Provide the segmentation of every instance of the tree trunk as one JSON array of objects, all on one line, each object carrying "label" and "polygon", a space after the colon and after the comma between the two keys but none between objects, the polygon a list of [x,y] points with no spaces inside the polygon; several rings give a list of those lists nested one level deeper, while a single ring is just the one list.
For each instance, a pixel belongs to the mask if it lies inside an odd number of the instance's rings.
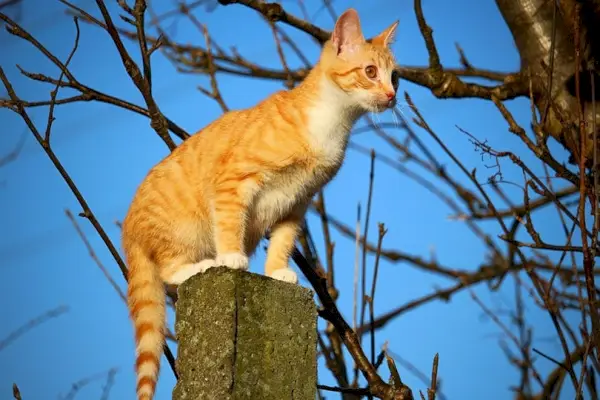
[{"label": "tree trunk", "polygon": [[[555,0],[496,0],[497,5],[512,34],[521,59],[521,70],[525,75],[529,71],[533,81],[533,100],[540,114],[544,132],[557,140],[567,148],[573,157],[572,161],[578,161],[581,147],[579,136],[579,114],[574,89],[574,77],[576,66],[574,36],[576,24],[575,11],[576,0],[560,0],[560,6],[555,7]],[[593,64],[594,48],[591,44],[599,40],[590,36],[598,28],[581,25],[581,64],[587,69]],[[592,135],[593,129],[593,112],[590,100],[583,105],[586,128],[586,157],[591,161],[593,157]],[[580,70],[581,99],[591,100],[590,74],[587,70]],[[552,71],[551,84],[553,101],[549,106],[548,86],[550,79],[549,71]],[[554,59],[551,60],[553,36],[554,36]],[[590,17],[590,6],[584,9],[586,16]],[[600,121],[600,113],[596,113],[596,121]],[[596,79],[596,86],[600,86],[600,82]]]}]

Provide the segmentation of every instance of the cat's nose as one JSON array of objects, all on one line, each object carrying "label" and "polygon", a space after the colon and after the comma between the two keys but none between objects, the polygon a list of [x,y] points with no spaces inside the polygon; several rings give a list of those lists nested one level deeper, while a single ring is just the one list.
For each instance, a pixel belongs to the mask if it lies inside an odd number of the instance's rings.
[{"label": "cat's nose", "polygon": [[395,92],[394,91],[390,91],[386,93],[387,99],[391,101],[392,100],[393,100],[395,96]]}]

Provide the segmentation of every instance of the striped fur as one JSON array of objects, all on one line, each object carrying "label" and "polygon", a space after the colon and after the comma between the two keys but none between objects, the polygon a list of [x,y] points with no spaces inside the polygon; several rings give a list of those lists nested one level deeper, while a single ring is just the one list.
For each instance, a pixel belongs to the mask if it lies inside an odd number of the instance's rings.
[{"label": "striped fur", "polygon": [[[397,22],[369,42],[363,38],[357,12],[351,9],[340,16],[330,40],[325,44],[319,61],[304,81],[295,89],[275,93],[254,107],[228,112],[183,143],[151,170],[138,188],[123,223],[122,243],[129,270],[128,302],[135,332],[136,347],[137,399],[151,400],[155,392],[165,331],[165,304],[164,283],[179,284],[194,275],[216,265],[242,269],[248,269],[248,260],[267,231],[272,232],[265,267],[265,275],[295,284],[298,278],[288,266],[288,260],[308,205],[313,195],[334,177],[342,164],[350,130],[357,119],[366,112],[380,112],[395,104],[395,88],[391,77],[395,62],[388,46],[397,27]],[[371,80],[364,72],[369,64],[377,67],[378,76]]]}]

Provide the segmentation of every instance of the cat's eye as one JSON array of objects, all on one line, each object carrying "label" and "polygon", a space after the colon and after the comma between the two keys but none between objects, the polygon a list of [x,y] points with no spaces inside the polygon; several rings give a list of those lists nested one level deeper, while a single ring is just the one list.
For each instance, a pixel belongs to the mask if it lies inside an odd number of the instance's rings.
[{"label": "cat's eye", "polygon": [[395,90],[397,90],[399,83],[399,75],[397,71],[398,70],[393,70],[391,76],[391,82],[394,89]]},{"label": "cat's eye", "polygon": [[371,79],[375,79],[377,76],[377,69],[375,66],[371,65],[370,65],[365,68],[365,73],[367,77]]}]

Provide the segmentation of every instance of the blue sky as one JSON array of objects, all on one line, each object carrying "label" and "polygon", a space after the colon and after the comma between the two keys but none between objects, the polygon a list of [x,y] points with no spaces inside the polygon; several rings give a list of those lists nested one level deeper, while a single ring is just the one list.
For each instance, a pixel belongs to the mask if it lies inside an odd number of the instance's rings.
[{"label": "blue sky", "polygon": [[[20,386],[24,400],[56,398],[67,393],[74,381],[118,367],[112,392],[112,399],[131,398],[135,388],[133,335],[124,304],[104,278],[65,215],[65,208],[79,213],[77,201],[17,115],[0,108],[3,133],[0,137],[0,155],[8,153],[25,134],[24,148],[17,161],[0,168],[0,266],[3,278],[0,283],[4,301],[0,339],[41,312],[62,305],[69,305],[69,312],[32,330],[0,352],[0,398],[8,397],[14,381]],[[106,104],[84,103],[57,107],[51,145],[115,244],[119,246],[119,230],[114,221],[122,219],[136,188],[150,167],[167,154],[167,148],[142,117]],[[443,393],[450,399],[512,399],[508,386],[518,384],[518,372],[509,365],[498,343],[499,328],[485,317],[466,291],[459,293],[448,303],[434,302],[402,316],[377,333],[377,348],[388,340],[390,349],[429,374],[434,353],[439,352]],[[370,231],[374,241],[378,222],[385,222],[388,230],[383,246],[430,259],[433,250],[437,261],[457,269],[474,270],[484,261],[485,249],[462,222],[448,220],[451,210],[423,188],[382,164],[377,163]],[[460,43],[473,65],[507,72],[517,70],[520,63],[509,32],[493,2],[458,0],[451,2],[425,1],[423,7],[445,66],[459,66],[455,43]],[[480,181],[492,174],[457,125],[500,150],[512,150],[540,172],[541,166],[509,131],[492,103],[475,100],[438,100],[426,90],[401,80],[401,91],[407,90],[429,123],[469,170],[478,168]],[[208,85],[206,77],[178,73],[159,53],[153,59],[154,95],[164,114],[191,133],[199,129],[221,114],[219,106],[196,89]],[[144,101],[128,77],[108,34],[82,22],[80,47],[70,66],[80,83],[141,105]],[[251,10],[234,5],[210,11],[198,10],[196,15],[223,49],[235,46],[242,55],[265,66],[281,68],[268,26]],[[399,18],[400,22],[394,50],[401,65],[426,65],[427,53],[417,26],[411,1],[374,1],[336,0],[333,5],[338,13],[352,6],[358,10],[366,36],[373,36]],[[450,283],[406,264],[382,262],[375,308],[378,315]],[[69,53],[76,29],[60,2],[26,0],[20,23],[63,61]],[[369,158],[350,149],[344,167],[325,191],[329,213],[353,226],[358,202],[366,205]],[[0,63],[12,81],[19,96],[29,100],[47,99],[52,88],[20,77],[15,62],[28,71],[59,75],[35,48],[1,30],[0,35]],[[247,107],[282,87],[281,83],[221,75],[219,83],[225,100],[231,108]],[[352,293],[354,244],[336,233],[336,284],[341,291],[339,305],[348,321],[352,316]],[[534,328],[535,346],[560,359],[561,350],[549,318],[527,299],[527,315]],[[122,288],[126,287],[117,266],[91,226],[84,220],[78,220],[98,256]],[[490,308],[507,310],[514,305],[513,282],[509,279],[500,290],[490,296],[485,287],[476,288],[479,296]],[[549,208],[534,220],[548,242],[562,242],[556,214]],[[181,42],[204,44],[201,34],[187,23],[172,24],[169,31]],[[330,30],[334,23],[325,9],[318,12],[320,1],[305,1],[314,23]],[[157,399],[169,399],[174,380],[164,360]],[[424,132],[416,130],[461,183],[467,180]],[[353,141],[383,154],[393,154],[372,134],[360,134]],[[318,58],[318,47],[303,34],[287,28],[292,37],[298,39],[312,63]],[[526,128],[530,117],[527,100],[505,103]],[[78,399],[100,398],[105,380],[99,378],[80,390]],[[404,380],[416,391],[427,387],[405,369],[400,370]],[[523,180],[517,169],[503,164],[504,178],[521,184]],[[318,220],[311,215],[309,221],[322,256],[323,243]],[[39,108],[29,113],[42,130],[45,125],[47,110]],[[505,185],[506,192],[517,202],[523,198],[518,185]],[[500,234],[500,227],[493,221],[481,225],[493,238]],[[261,272],[264,255],[261,250],[251,264],[251,271]],[[320,383],[335,384],[320,363]],[[543,359],[536,364],[543,374],[555,367]],[[92,2],[77,2],[94,15],[100,16]],[[282,4],[295,15],[301,15],[295,1]],[[138,59],[135,44],[126,41],[127,48]],[[391,114],[384,114],[378,120],[392,122]],[[157,11],[164,11],[171,2],[162,2]],[[289,63],[299,67],[299,61],[292,57]],[[410,118],[412,113],[404,106],[404,113]],[[64,89],[61,96],[75,93]],[[374,260],[369,256],[369,271]]]}]

